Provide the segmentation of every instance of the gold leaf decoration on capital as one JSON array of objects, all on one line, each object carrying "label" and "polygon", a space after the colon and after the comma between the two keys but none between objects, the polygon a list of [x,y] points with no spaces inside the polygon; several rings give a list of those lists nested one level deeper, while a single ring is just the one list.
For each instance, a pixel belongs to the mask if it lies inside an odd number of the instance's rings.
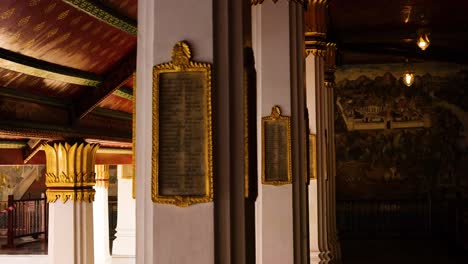
[{"label": "gold leaf decoration on capital", "polygon": [[45,27],[45,23],[47,22],[44,21],[42,22],[41,23],[36,25],[33,29],[34,32],[37,32],[41,30]]},{"label": "gold leaf decoration on capital", "polygon": [[15,10],[15,8],[12,8],[8,10],[3,12],[0,16],[1,19],[3,20],[8,19],[14,14]]},{"label": "gold leaf decoration on capital", "polygon": [[82,26],[81,29],[83,31],[85,31],[89,29],[93,23],[92,21],[91,21],[87,23]]},{"label": "gold leaf decoration on capital", "polygon": [[47,14],[48,14],[54,10],[56,6],[56,3],[53,3],[51,4],[44,9],[44,13]]},{"label": "gold leaf decoration on capital", "polygon": [[94,201],[95,193],[96,192],[92,189],[78,190],[63,190],[47,189],[46,192],[47,202],[50,203],[54,203],[58,200],[62,200],[62,203],[66,203],[69,199],[72,202],[86,202],[90,203]]},{"label": "gold leaf decoration on capital", "polygon": [[80,22],[82,17],[80,16],[79,16],[75,18],[71,21],[70,25],[71,24],[72,25],[76,25]]},{"label": "gold leaf decoration on capital", "polygon": [[22,17],[24,18],[20,19],[18,23],[17,22],[18,27],[20,27],[24,26],[29,23],[31,16],[26,16],[28,17]]},{"label": "gold leaf decoration on capital", "polygon": [[70,11],[71,10],[67,10],[63,12],[58,15],[57,20],[61,20],[65,19],[68,15]]},{"label": "gold leaf decoration on capital", "polygon": [[55,28],[53,29],[49,31],[48,30],[47,37],[49,38],[53,36],[58,32],[58,28]]},{"label": "gold leaf decoration on capital", "polygon": [[40,2],[40,1],[41,0],[30,0],[29,2],[29,6],[32,6],[30,7],[35,6]]}]

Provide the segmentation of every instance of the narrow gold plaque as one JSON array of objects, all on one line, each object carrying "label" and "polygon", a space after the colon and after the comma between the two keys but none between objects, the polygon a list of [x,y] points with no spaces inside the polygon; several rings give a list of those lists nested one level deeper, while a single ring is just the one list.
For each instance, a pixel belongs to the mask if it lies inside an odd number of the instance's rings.
[{"label": "narrow gold plaque", "polygon": [[310,134],[309,137],[309,161],[310,179],[317,179],[317,154],[316,135],[314,134]]},{"label": "narrow gold plaque", "polygon": [[211,64],[191,61],[191,50],[186,42],[178,42],[172,50],[172,62],[156,65],[153,69],[153,127],[152,198],[155,203],[173,204],[177,206],[185,207],[193,204],[213,201],[212,131],[211,88]]},{"label": "narrow gold plaque", "polygon": [[274,106],[271,115],[262,118],[262,184],[280,185],[289,184],[292,182],[291,162],[291,143],[290,118],[286,116],[281,116],[281,110],[279,106]]}]

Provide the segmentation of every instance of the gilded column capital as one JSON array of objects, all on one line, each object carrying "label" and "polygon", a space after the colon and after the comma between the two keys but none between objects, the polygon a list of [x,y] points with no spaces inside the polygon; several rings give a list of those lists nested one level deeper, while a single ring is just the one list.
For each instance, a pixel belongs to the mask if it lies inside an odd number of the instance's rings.
[{"label": "gilded column capital", "polygon": [[95,176],[96,185],[94,186],[99,187],[103,187],[107,189],[109,186],[109,165],[95,165],[95,172],[96,178]]},{"label": "gilded column capital", "polygon": [[84,201],[89,202],[93,200],[95,191],[91,188],[95,185],[95,154],[99,147],[99,144],[79,143],[70,144],[65,142],[45,143],[41,147],[45,151],[46,157],[46,182],[48,201],[54,202],[60,199],[64,202],[68,200],[75,201]]},{"label": "gilded column capital", "polygon": [[325,63],[325,74],[324,78],[325,86],[328,88],[334,88],[335,84],[336,59],[336,52],[337,50],[336,43],[328,43],[326,44]]},{"label": "gilded column capital", "polygon": [[[305,7],[307,7],[308,0],[286,0],[288,1],[292,1],[300,4],[304,6]],[[251,0],[251,4],[254,5],[262,4],[265,0]],[[275,3],[276,3],[280,0],[272,0],[274,4]]]},{"label": "gilded column capital", "polygon": [[305,39],[306,55],[311,55],[317,56],[324,57],[326,50],[327,16],[328,5],[329,1],[327,0],[308,0],[308,8],[304,11],[305,29]]}]

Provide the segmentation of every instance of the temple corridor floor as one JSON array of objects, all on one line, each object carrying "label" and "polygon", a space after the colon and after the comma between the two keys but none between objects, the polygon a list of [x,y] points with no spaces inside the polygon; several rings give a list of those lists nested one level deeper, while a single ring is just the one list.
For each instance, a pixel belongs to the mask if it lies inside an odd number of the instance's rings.
[{"label": "temple corridor floor", "polygon": [[47,254],[48,249],[47,247],[47,243],[43,240],[38,241],[30,243],[26,243],[12,249],[10,248],[3,248],[3,245],[7,244],[6,243],[6,239],[2,238],[0,238],[0,255],[43,255]]},{"label": "temple corridor floor", "polygon": [[437,240],[392,240],[345,240],[341,241],[342,255],[342,264],[431,264],[468,264],[468,256],[449,247],[446,242]]}]

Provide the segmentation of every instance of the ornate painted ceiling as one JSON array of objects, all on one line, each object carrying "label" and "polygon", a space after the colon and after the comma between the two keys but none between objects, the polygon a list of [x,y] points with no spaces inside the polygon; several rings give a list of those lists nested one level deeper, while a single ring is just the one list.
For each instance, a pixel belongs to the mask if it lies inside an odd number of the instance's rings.
[{"label": "ornate painted ceiling", "polygon": [[[115,153],[128,153],[132,136],[133,76],[136,65],[136,39],[137,0],[101,0],[97,1],[67,0],[1,0],[0,5],[0,149],[17,150],[23,159],[10,159],[28,162],[40,143],[49,140],[58,140],[80,138],[101,144],[103,148],[113,149]],[[119,152],[118,148],[125,149]]]}]

